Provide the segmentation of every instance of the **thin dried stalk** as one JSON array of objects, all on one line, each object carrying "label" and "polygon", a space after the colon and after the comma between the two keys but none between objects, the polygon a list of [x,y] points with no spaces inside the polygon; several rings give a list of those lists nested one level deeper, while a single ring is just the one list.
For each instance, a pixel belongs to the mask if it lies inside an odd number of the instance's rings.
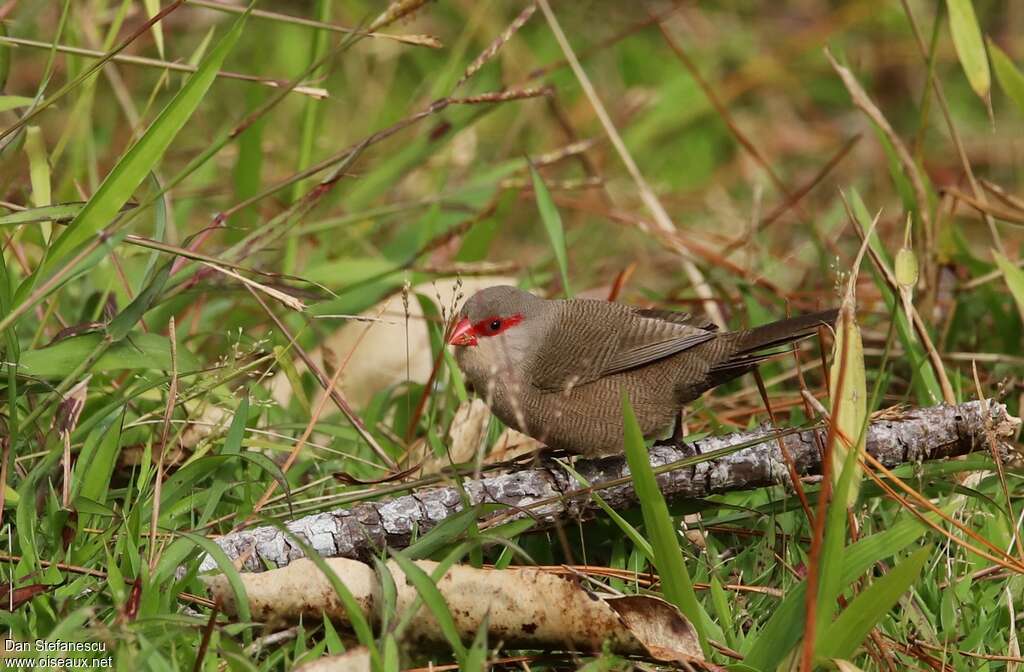
[{"label": "thin dried stalk", "polygon": [[[641,173],[584,70],[583,70],[547,0],[537,0],[558,43],[613,145],[631,177],[636,184],[642,200],[652,216],[656,225],[662,233],[675,234],[676,228],[660,201]],[[703,300],[703,308],[708,317],[721,328],[726,328],[725,319],[714,298],[710,287],[692,259],[684,254],[682,260],[683,269],[690,281],[698,297]]]},{"label": "thin dried stalk", "polygon": [[924,181],[906,146],[881,111],[870,98],[850,70],[836,62],[829,49],[825,48],[825,55],[847,89],[854,104],[858,107],[880,128],[892,145],[914,191],[920,216],[927,232],[931,230],[931,217],[928,208],[928,198]]},{"label": "thin dried stalk", "polygon": [[[107,56],[107,52],[65,45],[55,44],[23,38],[0,36],[0,44],[5,44],[50,50],[90,58],[102,59]],[[133,55],[118,54],[110,58],[110,62],[153,67],[179,72],[193,73],[199,68],[193,65]],[[229,71],[219,71],[216,76],[227,79],[232,79],[256,83],[273,88],[281,88],[282,82],[278,80]],[[328,98],[327,90],[319,87],[297,86],[291,89],[292,91],[318,99]]]},{"label": "thin dried stalk", "polygon": [[[308,27],[343,34],[354,34],[360,36],[387,39],[414,46],[423,46],[436,49],[443,48],[443,44],[435,37],[430,35],[414,34],[398,35],[376,32],[368,32],[352,28],[260,9],[250,8],[250,15],[255,18],[259,18]],[[246,7],[241,5],[234,5],[214,0],[189,0],[189,4],[232,14],[241,14],[246,11]]]},{"label": "thin dried stalk", "polygon": [[156,539],[160,512],[161,498],[165,464],[165,457],[168,451],[168,441],[170,436],[171,422],[177,398],[178,381],[176,337],[175,321],[172,315],[168,325],[168,336],[170,345],[171,375],[166,408],[163,419],[163,424],[160,441],[160,448],[157,458],[157,468],[155,478],[151,521],[149,539],[149,565],[151,574],[155,570],[158,559]]},{"label": "thin dried stalk", "polygon": [[458,88],[480,70],[486,63],[490,61],[521,27],[532,17],[536,10],[536,4],[528,4],[489,46],[482,51],[466,69],[454,88]]}]

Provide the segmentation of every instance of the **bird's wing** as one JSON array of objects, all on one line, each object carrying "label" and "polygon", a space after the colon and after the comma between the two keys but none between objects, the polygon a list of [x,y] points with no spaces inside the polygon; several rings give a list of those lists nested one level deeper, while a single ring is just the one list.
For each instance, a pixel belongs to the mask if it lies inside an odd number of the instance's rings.
[{"label": "bird's wing", "polygon": [[645,310],[603,301],[575,300],[561,315],[555,328],[548,332],[533,361],[529,376],[533,385],[544,390],[563,390],[592,382],[602,377],[648,364],[715,338],[715,326],[706,320],[671,311]]},{"label": "bird's wing", "polygon": [[642,366],[691,348],[714,338],[716,326],[706,320],[694,318],[688,314],[659,310],[633,310],[632,319],[627,320],[618,335],[617,349],[604,365],[601,375],[607,375]]}]

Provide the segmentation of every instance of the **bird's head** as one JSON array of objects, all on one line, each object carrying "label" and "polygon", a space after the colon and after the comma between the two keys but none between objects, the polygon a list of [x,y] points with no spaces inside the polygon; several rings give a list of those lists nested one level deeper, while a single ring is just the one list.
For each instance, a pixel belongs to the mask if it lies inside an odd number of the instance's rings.
[{"label": "bird's head", "polygon": [[461,368],[476,382],[491,376],[499,376],[510,371],[521,372],[528,358],[535,350],[536,344],[546,331],[553,302],[542,299],[512,286],[495,286],[481,290],[469,298],[461,308],[447,342],[455,347],[456,358]]}]

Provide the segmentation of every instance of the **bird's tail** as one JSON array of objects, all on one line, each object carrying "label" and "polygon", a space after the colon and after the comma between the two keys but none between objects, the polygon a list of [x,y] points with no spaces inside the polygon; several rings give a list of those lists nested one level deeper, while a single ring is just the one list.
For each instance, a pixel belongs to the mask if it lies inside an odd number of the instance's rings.
[{"label": "bird's tail", "polygon": [[789,318],[751,329],[734,332],[735,336],[735,349],[730,357],[722,362],[713,366],[710,373],[717,378],[729,379],[751,370],[759,363],[780,353],[771,349],[795,342],[814,335],[821,326],[833,326],[838,312],[837,308],[813,313]]}]

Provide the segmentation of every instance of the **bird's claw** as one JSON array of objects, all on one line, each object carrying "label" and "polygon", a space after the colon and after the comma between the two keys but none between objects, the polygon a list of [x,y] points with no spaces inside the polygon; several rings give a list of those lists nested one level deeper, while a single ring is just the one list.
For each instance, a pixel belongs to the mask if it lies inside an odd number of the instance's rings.
[{"label": "bird's claw", "polygon": [[702,454],[702,452],[697,444],[684,441],[681,437],[671,437],[654,442],[656,446],[665,446],[674,448],[682,453],[687,457],[695,457]]}]

